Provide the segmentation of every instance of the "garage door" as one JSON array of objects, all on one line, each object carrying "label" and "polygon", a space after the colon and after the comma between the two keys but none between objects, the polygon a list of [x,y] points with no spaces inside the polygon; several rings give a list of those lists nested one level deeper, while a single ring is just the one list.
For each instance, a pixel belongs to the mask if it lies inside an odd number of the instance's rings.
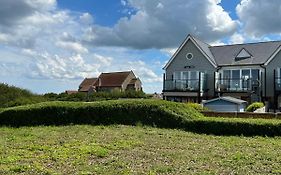
[{"label": "garage door", "polygon": [[214,111],[223,112],[236,112],[237,110],[237,106],[235,105],[210,105],[206,104],[205,106],[209,109]]}]

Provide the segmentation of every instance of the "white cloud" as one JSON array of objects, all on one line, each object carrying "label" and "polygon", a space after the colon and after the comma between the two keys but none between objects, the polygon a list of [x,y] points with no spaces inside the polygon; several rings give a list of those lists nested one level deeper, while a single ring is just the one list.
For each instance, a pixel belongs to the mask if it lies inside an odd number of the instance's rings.
[{"label": "white cloud", "polygon": [[[150,92],[160,92],[162,87],[162,69],[164,61],[168,61],[165,57],[170,57],[187,34],[190,33],[198,36],[207,42],[212,41],[216,41],[223,37],[233,34],[237,26],[237,22],[231,19],[227,13],[219,6],[220,1],[208,0],[195,1],[177,0],[173,1],[167,0],[159,0],[155,1],[147,0],[140,1],[136,0],[121,1],[126,11],[126,17],[122,18],[112,27],[101,26],[94,23],[94,17],[88,13],[82,13],[59,9],[55,0],[21,0],[16,1],[6,0],[0,1],[0,53],[1,57],[0,70],[0,80],[6,79],[1,72],[9,70],[14,72],[18,77],[15,81],[23,77],[30,82],[55,82],[58,83],[50,86],[56,86],[64,82],[69,81],[61,87],[67,87],[68,84],[81,80],[85,77],[92,77],[97,76],[100,72],[132,70],[140,77],[144,85],[144,89]],[[150,49],[153,51],[145,50],[136,50],[142,48],[161,48],[161,50]],[[41,93],[45,87],[40,87],[40,83],[33,88],[39,87]],[[4,55],[3,51],[14,53]],[[131,47],[138,49],[129,49]]]},{"label": "white cloud", "polygon": [[102,66],[110,66],[112,64],[113,58],[112,57],[108,57],[96,54],[93,54],[92,57],[94,61],[95,59],[95,62],[99,62]]},{"label": "white cloud", "polygon": [[77,53],[88,53],[88,49],[83,46],[79,43],[78,42],[62,41],[58,41],[57,43],[56,41],[56,46],[66,49],[71,50]]},{"label": "white cloud", "polygon": [[236,7],[236,11],[239,17],[239,18],[243,25],[244,30],[246,34],[252,37],[259,37],[263,35],[270,34],[280,34],[281,32],[281,25],[280,21],[281,15],[281,1],[279,0],[241,0],[240,4]]},{"label": "white cloud", "polygon": [[169,55],[167,56],[172,56],[177,50],[177,48],[163,48],[165,49],[161,49],[161,51],[167,54]]},{"label": "white cloud", "polygon": [[162,76],[158,75],[151,69],[149,67],[146,63],[140,60],[135,60],[137,61],[129,61],[127,65],[126,66],[128,69],[133,70],[138,77],[145,83],[157,83],[162,82]]},{"label": "white cloud", "polygon": [[97,46],[114,46],[131,47],[140,49],[151,48],[165,48],[176,47],[188,33],[198,36],[207,42],[216,40],[234,33],[238,26],[237,22],[231,19],[227,12],[219,5],[220,1],[208,0],[193,1],[179,0],[169,1],[171,0],[156,0],[158,1],[145,0],[141,1],[137,0],[129,0],[128,3],[132,8],[136,9],[136,13],[128,17],[121,18],[112,28],[95,25],[90,29],[87,32],[85,40]]},{"label": "white cloud", "polygon": [[36,56],[37,62],[33,65],[32,70],[33,70],[30,75],[31,76],[35,78],[56,79],[81,79],[86,77],[97,76],[99,73],[100,64],[93,64],[85,63],[85,62],[81,55],[77,54],[78,55],[73,55],[69,57],[61,57],[57,55],[50,55],[49,53],[45,53],[43,54],[39,54]]},{"label": "white cloud", "polygon": [[233,44],[241,44],[245,42],[245,39],[243,35],[239,33],[234,33],[230,38],[230,43]]},{"label": "white cloud", "polygon": [[93,17],[91,17],[93,16],[88,13],[83,13],[80,17],[81,22],[85,24],[92,24],[94,21]]},{"label": "white cloud", "polygon": [[121,0],[121,4],[124,6],[128,5],[127,4],[126,0]]}]

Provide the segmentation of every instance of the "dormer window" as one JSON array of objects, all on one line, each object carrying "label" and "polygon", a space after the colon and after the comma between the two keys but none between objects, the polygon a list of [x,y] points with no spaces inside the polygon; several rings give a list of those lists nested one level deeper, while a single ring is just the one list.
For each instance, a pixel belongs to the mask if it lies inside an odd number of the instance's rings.
[{"label": "dormer window", "polygon": [[250,58],[253,56],[244,48],[240,50],[240,51],[235,58],[235,61],[239,61],[245,59]]}]

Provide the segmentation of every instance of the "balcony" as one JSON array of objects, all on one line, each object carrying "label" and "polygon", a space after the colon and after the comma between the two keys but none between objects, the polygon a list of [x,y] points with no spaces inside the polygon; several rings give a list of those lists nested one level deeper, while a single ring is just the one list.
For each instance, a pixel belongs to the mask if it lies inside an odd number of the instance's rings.
[{"label": "balcony", "polygon": [[246,78],[224,78],[226,79],[221,78],[217,78],[216,81],[215,88],[217,92],[254,92],[258,90],[261,85],[261,81],[257,79],[250,78],[244,79]]},{"label": "balcony", "polygon": [[168,80],[164,80],[164,87],[163,91],[166,92],[204,92],[206,89],[206,79],[202,74],[201,78],[197,79],[184,79]]}]

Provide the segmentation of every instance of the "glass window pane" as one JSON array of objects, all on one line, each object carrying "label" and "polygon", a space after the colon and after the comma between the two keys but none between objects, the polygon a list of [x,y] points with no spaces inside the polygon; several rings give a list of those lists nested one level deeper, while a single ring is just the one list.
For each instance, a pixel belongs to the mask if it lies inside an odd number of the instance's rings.
[{"label": "glass window pane", "polygon": [[259,78],[259,69],[253,69],[251,70],[252,74],[252,79],[254,80],[258,80]]},{"label": "glass window pane", "polygon": [[185,80],[189,78],[188,77],[189,72],[185,71],[186,72],[181,72],[183,73],[182,75],[183,77],[181,78]]},{"label": "glass window pane", "polygon": [[231,84],[231,88],[235,88],[236,89],[240,87],[240,70],[232,70],[231,73],[232,75],[231,80],[232,78]]},{"label": "glass window pane", "polygon": [[227,90],[230,86],[230,70],[223,70],[223,75],[222,80],[224,81],[220,82],[224,85],[220,88],[224,89],[227,88]]},{"label": "glass window pane", "polygon": [[180,79],[181,75],[181,72],[174,72],[174,80],[176,80]]},{"label": "glass window pane", "polygon": [[242,72],[242,88],[245,89],[249,89],[250,85],[250,81],[249,83],[250,79],[250,69],[243,69]]},{"label": "glass window pane", "polygon": [[230,77],[230,70],[223,70],[223,79],[229,79]]},{"label": "glass window pane", "polygon": [[190,79],[199,79],[199,72],[195,71],[191,71],[190,74]]},{"label": "glass window pane", "polygon": [[245,79],[249,79],[250,77],[250,69],[245,69],[243,70],[242,71],[242,78]]},{"label": "glass window pane", "polygon": [[260,73],[258,72],[260,72],[259,69],[253,69],[251,70],[252,76],[252,83],[253,85],[257,85],[258,84],[259,76]]}]

